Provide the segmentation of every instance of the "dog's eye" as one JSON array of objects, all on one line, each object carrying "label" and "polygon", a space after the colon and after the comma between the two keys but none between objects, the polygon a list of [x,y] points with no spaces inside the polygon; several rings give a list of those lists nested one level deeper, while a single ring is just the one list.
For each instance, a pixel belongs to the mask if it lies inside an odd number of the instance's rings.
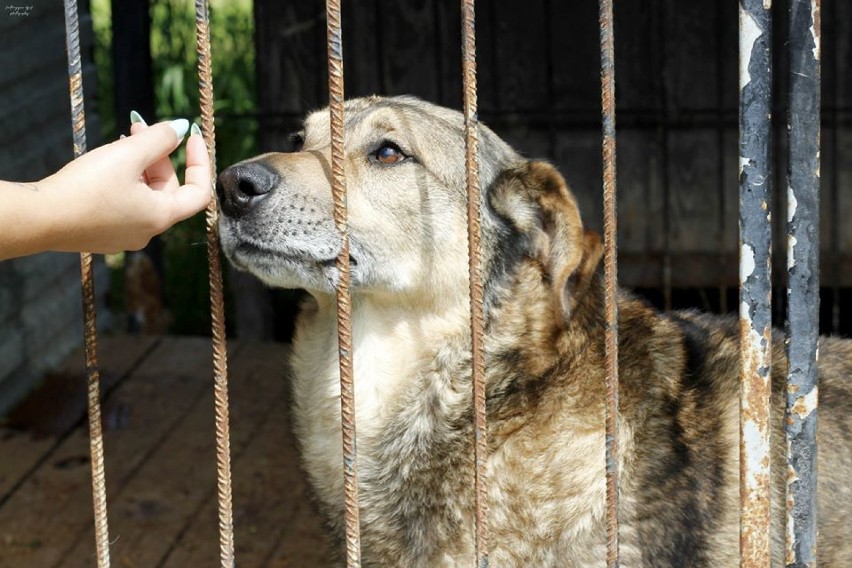
[{"label": "dog's eye", "polygon": [[291,152],[300,152],[304,145],[304,134],[301,132],[297,132],[289,135],[289,140],[291,144]]},{"label": "dog's eye", "polygon": [[375,160],[383,164],[389,165],[401,162],[409,157],[401,151],[399,147],[394,144],[385,142],[373,155]]}]

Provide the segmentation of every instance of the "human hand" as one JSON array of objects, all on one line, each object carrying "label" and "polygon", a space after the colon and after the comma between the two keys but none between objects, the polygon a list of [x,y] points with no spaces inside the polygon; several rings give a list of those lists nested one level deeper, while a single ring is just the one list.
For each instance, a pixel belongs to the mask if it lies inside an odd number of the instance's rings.
[{"label": "human hand", "polygon": [[185,185],[181,186],[169,157],[183,139],[189,125],[185,119],[160,123],[149,127],[141,119],[131,126],[131,136],[100,147],[73,161],[37,185],[52,206],[55,217],[47,230],[54,244],[48,250],[106,253],[142,249],[152,237],[164,231],[175,223],[189,217],[204,208],[212,197],[211,171],[207,148],[196,126],[187,143]]}]

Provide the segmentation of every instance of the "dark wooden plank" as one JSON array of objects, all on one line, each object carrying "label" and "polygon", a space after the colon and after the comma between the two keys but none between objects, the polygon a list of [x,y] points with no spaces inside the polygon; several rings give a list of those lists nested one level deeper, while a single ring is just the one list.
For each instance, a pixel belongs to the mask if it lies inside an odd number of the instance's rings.
[{"label": "dark wooden plank", "polygon": [[336,565],[331,562],[328,541],[317,529],[318,518],[309,505],[300,500],[297,508],[294,512],[294,518],[300,520],[287,527],[285,531],[279,535],[279,546],[266,563],[259,565],[265,568],[323,568]]},{"label": "dark wooden plank", "polygon": [[[434,102],[452,108],[463,109],[463,93],[461,63],[461,19],[458,0],[434,0],[433,5],[435,24],[435,40],[438,57],[437,63],[438,97]],[[490,57],[483,39],[485,30],[488,26],[485,15],[487,8],[484,2],[476,5],[478,14],[477,37],[477,59],[480,105],[487,104],[487,93],[488,85],[485,74],[492,74],[498,71],[487,66]]]},{"label": "dark wooden plank", "polygon": [[739,231],[738,227],[739,217],[739,132],[734,128],[724,130],[722,151],[724,159],[723,181],[724,189],[724,227],[722,242],[722,252],[728,254],[739,254]]},{"label": "dark wooden plank", "polygon": [[[478,102],[481,115],[500,108],[500,86],[501,74],[498,58],[498,43],[501,39],[502,35],[498,29],[496,17],[496,2],[483,2],[476,5],[477,31],[476,37],[477,43],[478,91]],[[463,90],[460,66],[461,54],[460,19],[459,2],[452,0],[440,0],[442,11],[452,13],[459,21],[459,26],[456,30],[455,38],[445,44],[456,50],[455,54],[448,53],[447,58],[456,58],[459,62],[459,66],[456,70],[459,76],[455,81],[455,88],[459,93],[459,102],[463,94]],[[461,101],[455,108],[462,108]]]},{"label": "dark wooden plank", "polygon": [[[551,44],[549,48],[553,67],[553,104],[555,108],[585,112],[591,119],[600,119],[600,63],[598,13],[598,4],[594,2],[568,2],[549,0],[551,15],[543,24],[550,28]],[[623,96],[628,91],[638,88],[641,82],[621,79],[622,64],[642,69],[642,79],[647,82],[647,68],[642,65],[641,53],[619,49],[629,41],[635,41],[639,27],[633,19],[630,25],[618,27],[616,37],[618,55],[629,52],[631,57],[617,58],[616,76],[619,81],[619,97]],[[617,18],[623,10],[631,11],[631,16],[639,17],[643,13],[634,14],[633,3],[619,4],[615,12]],[[620,106],[624,103],[618,100]]]},{"label": "dark wooden plank", "polygon": [[[283,553],[301,561],[297,565],[302,567],[330,565],[322,525],[308,498],[306,480],[299,466],[299,461],[288,419],[288,408],[284,393],[287,387],[281,363],[281,345],[249,345],[250,353],[242,353],[241,358],[251,357],[260,362],[256,375],[256,383],[246,395],[273,401],[272,408],[242,451],[234,451],[233,471],[236,554],[239,565],[260,567],[273,554],[281,541],[290,544]],[[180,568],[188,566],[211,566],[217,563],[217,510],[214,496],[210,495],[201,511],[177,544],[164,564],[164,568]],[[235,407],[234,423],[248,419]],[[316,557],[319,562],[312,564],[305,559]],[[299,538],[293,539],[298,527]]]},{"label": "dark wooden plank", "polygon": [[383,74],[381,80],[387,95],[411,94],[432,102],[439,101],[438,62],[438,55],[435,43],[436,32],[433,0],[409,0],[405,2],[386,2],[380,4],[377,25],[383,47],[379,64]]},{"label": "dark wooden plank", "polygon": [[[659,103],[656,82],[660,72],[656,62],[652,34],[653,2],[620,2],[614,7],[616,51],[616,99],[618,110],[655,109]],[[598,75],[593,81],[588,73],[583,76],[597,87],[597,100],[594,108],[600,109],[599,51],[593,54],[584,55],[584,59],[589,58],[598,66]],[[593,19],[597,30],[597,18],[590,14],[583,17]],[[600,44],[593,39],[588,38],[595,49]],[[573,59],[569,53],[565,55],[569,61]],[[566,5],[578,3],[561,2]],[[594,2],[581,4],[589,4],[596,7]]]},{"label": "dark wooden plank", "polygon": [[717,67],[714,55],[718,49],[716,28],[713,24],[716,17],[716,2],[664,2],[665,12],[664,34],[661,38],[665,49],[666,69],[663,79],[665,81],[669,108],[675,111],[698,109],[713,109],[717,102]]},{"label": "dark wooden plank", "polygon": [[637,252],[661,250],[663,245],[662,218],[662,194],[657,183],[653,157],[656,151],[655,133],[639,130],[627,130],[619,133],[618,162],[618,243],[620,252]]},{"label": "dark wooden plank", "polygon": [[[192,407],[162,445],[152,452],[135,474],[117,493],[110,496],[110,521],[113,534],[122,536],[112,547],[113,557],[131,566],[159,566],[170,554],[180,537],[191,529],[206,501],[215,494],[216,470],[213,391],[210,382],[199,402]],[[252,438],[257,435],[259,425],[274,408],[279,407],[283,381],[276,381],[269,369],[279,364],[283,372],[284,346],[270,346],[261,350],[240,349],[230,362],[230,436],[232,455],[238,455]],[[90,530],[66,556],[63,568],[89,566],[94,553],[93,538]],[[219,538],[212,534],[208,545],[216,553]],[[204,380],[207,376],[195,373],[194,380]]]},{"label": "dark wooden plank", "polygon": [[718,248],[719,196],[717,189],[717,154],[719,150],[715,132],[706,130],[689,130],[685,131],[672,131],[668,134],[669,208],[671,234],[670,243],[673,252],[712,252]]},{"label": "dark wooden plank", "polygon": [[[834,56],[837,60],[835,67],[837,71],[838,89],[838,104],[847,109],[852,109],[852,74],[847,71],[852,68],[852,3],[842,0],[833,0],[836,15],[833,21],[838,26],[837,39]],[[852,113],[847,111],[846,116],[847,120],[852,117]]]},{"label": "dark wooden plank", "polygon": [[524,2],[507,2],[495,3],[497,63],[498,67],[491,72],[500,74],[500,84],[501,110],[507,111],[538,110],[546,109],[548,105],[548,56],[549,51],[548,34],[544,31],[548,23],[544,0],[528,0]]},{"label": "dark wooden plank", "polygon": [[378,24],[378,12],[385,5],[374,0],[347,0],[342,3],[345,76],[345,91],[346,99],[383,93],[384,89],[381,81],[383,52],[381,38],[382,31]]},{"label": "dark wooden plank", "polygon": [[[181,338],[161,342],[105,404],[103,409],[108,499],[121,492],[149,456],[197,403],[201,394],[209,391],[211,350],[209,339]],[[93,549],[93,539],[85,536],[93,522],[90,469],[88,465],[89,440],[84,428],[77,428],[26,481],[0,510],[0,567],[55,566],[69,558],[72,550],[85,537]],[[94,554],[84,554],[78,559],[88,566],[93,564]]]},{"label": "dark wooden plank", "polygon": [[[81,347],[67,358],[64,363],[48,375],[45,381],[10,414],[6,423],[0,430],[0,455],[6,456],[0,462],[0,502],[5,501],[14,487],[59,443],[64,436],[84,418],[86,410],[86,379],[83,353]],[[100,361],[102,389],[106,390],[125,378],[127,373],[137,365],[142,357],[157,343],[158,338],[144,337],[117,336],[100,339]]]},{"label": "dark wooden plank", "polygon": [[327,95],[324,78],[326,74],[325,45],[325,14],[324,3],[319,0],[305,0],[298,2],[259,2],[256,6],[255,13],[257,60],[260,81],[258,91],[261,112],[302,112],[308,108],[316,108],[326,103]]},{"label": "dark wooden plank", "polygon": [[[837,205],[839,209],[839,216],[840,222],[838,226],[840,249],[846,255],[852,254],[852,223],[842,221],[852,219],[852,191],[846,191],[840,190],[838,196]],[[852,188],[852,165],[852,131],[845,130],[838,133],[838,162],[845,162],[845,166],[838,171],[838,188]]]},{"label": "dark wooden plank", "polygon": [[584,130],[582,131],[560,132],[556,140],[554,160],[577,198],[584,224],[587,228],[602,231],[602,202],[601,135],[599,130]]}]

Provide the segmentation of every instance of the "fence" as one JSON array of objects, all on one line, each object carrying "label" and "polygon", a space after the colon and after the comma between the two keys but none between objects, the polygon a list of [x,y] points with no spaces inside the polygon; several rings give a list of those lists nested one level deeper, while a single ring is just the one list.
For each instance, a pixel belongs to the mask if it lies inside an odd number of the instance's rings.
[{"label": "fence", "polygon": [[[770,565],[769,384],[771,364],[771,182],[772,8],[769,0],[740,0],[740,157],[741,423],[740,427],[741,567]],[[789,106],[788,213],[788,349],[787,410],[788,470],[786,560],[787,566],[814,566],[816,561],[816,486],[817,358],[819,279],[820,0],[791,0],[789,18],[790,102]],[[344,242],[336,263],[340,276],[337,294],[347,566],[360,566],[360,547],[346,193],[343,168],[344,78],[341,1],[327,0],[326,5],[334,219]],[[606,492],[607,566],[619,565],[618,370],[616,207],[615,62],[612,0],[599,1],[602,124],[605,310],[606,322]],[[472,377],[475,427],[475,538],[477,567],[488,567],[487,440],[482,285],[480,278],[477,81],[474,0],[461,0],[462,64],[470,268]],[[216,204],[212,199],[207,211],[214,354],[214,369],[221,566],[234,567],[234,533],[231,506],[227,376]],[[97,554],[99,568],[110,565],[99,399],[99,382],[91,255],[81,255]],[[86,151],[76,1],[65,0],[70,93],[75,157]],[[196,0],[196,15],[203,132],[212,159],[215,155],[208,2]]]}]

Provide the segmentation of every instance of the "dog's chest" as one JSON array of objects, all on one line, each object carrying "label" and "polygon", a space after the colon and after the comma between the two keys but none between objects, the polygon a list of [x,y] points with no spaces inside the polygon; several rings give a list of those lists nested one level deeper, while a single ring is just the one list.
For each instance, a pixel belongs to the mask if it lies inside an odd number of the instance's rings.
[{"label": "dog's chest", "polygon": [[[424,360],[403,343],[361,341],[355,350],[359,480],[364,549],[408,559],[440,558],[442,553],[465,558],[472,553],[473,509],[473,457],[468,356],[464,344],[448,345]],[[523,428],[509,427],[512,432],[489,457],[489,499],[492,505],[492,530],[504,542],[507,565],[529,558],[532,550],[546,564],[565,553],[553,534],[572,534],[574,542],[589,543],[602,510],[604,488],[602,471],[581,464],[603,464],[603,433],[587,427],[558,428],[555,441],[553,429],[530,418]],[[324,349],[318,349],[320,337],[298,343],[294,352],[296,423],[306,469],[329,518],[339,529],[342,524],[342,463],[338,369],[335,349],[328,347],[337,337],[329,334]],[[495,439],[501,425],[493,422]]]}]

